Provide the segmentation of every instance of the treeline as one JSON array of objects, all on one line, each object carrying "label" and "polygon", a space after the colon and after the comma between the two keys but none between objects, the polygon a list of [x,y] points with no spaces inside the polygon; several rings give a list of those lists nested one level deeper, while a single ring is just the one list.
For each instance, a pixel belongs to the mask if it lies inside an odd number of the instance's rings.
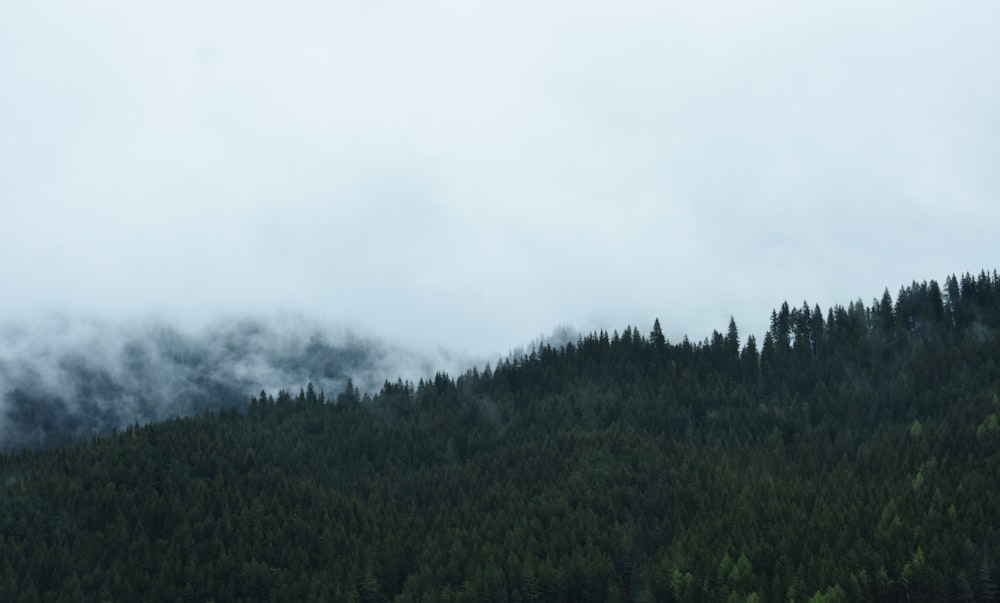
[{"label": "treeline", "polygon": [[761,342],[740,337],[736,322],[698,342],[669,343],[656,322],[647,335],[634,328],[590,334],[562,347],[543,345],[528,354],[452,378],[442,372],[427,381],[387,383],[375,396],[363,395],[351,384],[330,397],[313,387],[255,395],[245,413],[234,410],[138,427],[67,449],[0,456],[0,600],[7,601],[827,601],[997,601],[1000,549],[1000,277],[986,272],[905,286],[896,295],[830,308],[782,305]]}]

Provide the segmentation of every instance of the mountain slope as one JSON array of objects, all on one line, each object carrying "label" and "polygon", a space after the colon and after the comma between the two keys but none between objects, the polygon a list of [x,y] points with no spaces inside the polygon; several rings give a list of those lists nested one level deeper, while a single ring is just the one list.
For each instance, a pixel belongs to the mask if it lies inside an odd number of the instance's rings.
[{"label": "mountain slope", "polygon": [[268,318],[217,321],[198,331],[186,331],[162,320],[128,324],[81,318],[60,317],[0,328],[0,450],[52,447],[80,441],[137,422],[143,423],[235,406],[244,409],[251,392],[311,381],[319,388],[340,389],[348,379],[372,392],[389,376],[427,374],[435,369],[430,358],[291,315],[280,315]]},{"label": "mountain slope", "polygon": [[700,342],[668,343],[655,325],[647,337],[631,326],[620,333],[596,333],[562,347],[543,346],[526,356],[452,378],[440,373],[428,381],[387,383],[371,400],[350,386],[325,404],[311,388],[294,397],[283,391],[256,397],[245,413],[229,411],[138,427],[70,449],[10,455],[0,458],[0,600],[463,601],[995,600],[997,594],[1000,440],[1000,278],[983,274],[904,287],[896,297],[821,310],[782,306],[759,347],[752,338],[742,345],[735,323]]}]

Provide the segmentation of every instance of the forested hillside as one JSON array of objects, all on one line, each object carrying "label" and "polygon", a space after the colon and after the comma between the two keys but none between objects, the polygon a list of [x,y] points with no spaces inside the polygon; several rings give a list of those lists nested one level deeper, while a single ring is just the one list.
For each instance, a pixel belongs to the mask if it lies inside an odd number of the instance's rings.
[{"label": "forested hillside", "polygon": [[368,338],[296,315],[282,315],[214,321],[195,331],[182,330],[175,324],[154,319],[136,323],[110,323],[87,317],[48,317],[20,324],[0,324],[0,452],[64,446],[108,434],[115,428],[235,407],[245,411],[251,392],[312,381],[319,387],[341,388],[348,378],[374,392],[388,376],[408,375],[412,378],[433,373],[446,359],[413,353],[377,339]]},{"label": "forested hillside", "polygon": [[311,387],[255,395],[245,413],[235,410],[141,426],[73,447],[0,456],[0,601],[983,601],[997,601],[1000,570],[1000,282],[996,272],[910,284],[896,294],[824,309],[805,303],[776,309],[763,340],[742,339],[735,323],[701,341],[667,342],[656,321],[648,334],[634,327],[591,334],[563,347],[542,346],[529,354],[453,378],[441,372],[427,381],[388,383],[371,398],[350,385],[329,396]]}]

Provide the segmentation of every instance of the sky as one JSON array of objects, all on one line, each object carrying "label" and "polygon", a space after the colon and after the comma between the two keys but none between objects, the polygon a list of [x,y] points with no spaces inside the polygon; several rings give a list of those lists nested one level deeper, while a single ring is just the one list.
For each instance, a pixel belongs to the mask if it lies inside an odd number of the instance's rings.
[{"label": "sky", "polygon": [[40,1],[7,3],[0,19],[0,323],[19,323],[45,313],[69,313],[122,321],[156,315],[187,324],[234,317],[297,313],[411,347],[474,354],[503,353],[565,324],[584,332],[635,325],[647,333],[658,316],[669,338],[702,339],[734,317],[742,332],[762,334],[771,311],[783,302],[828,305],[871,298],[910,282],[999,267],[1000,180],[1000,2],[976,1],[545,2],[247,1]]}]

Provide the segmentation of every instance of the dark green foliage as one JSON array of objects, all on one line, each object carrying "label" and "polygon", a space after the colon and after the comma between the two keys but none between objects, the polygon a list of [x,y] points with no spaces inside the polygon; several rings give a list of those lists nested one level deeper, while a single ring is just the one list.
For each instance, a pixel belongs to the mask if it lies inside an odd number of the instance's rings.
[{"label": "dark green foliage", "polygon": [[991,601],[997,599],[1000,441],[1000,282],[986,274],[947,279],[944,296],[936,283],[915,284],[866,308],[860,301],[829,309],[781,306],[759,352],[753,336],[740,349],[736,321],[700,343],[668,344],[656,322],[648,340],[635,328],[593,334],[560,348],[543,345],[526,356],[452,378],[442,373],[418,383],[389,382],[372,398],[348,382],[332,404],[310,384],[293,395],[257,393],[245,413],[230,411],[133,428],[72,448],[0,456],[0,600],[5,601],[797,601]]}]

